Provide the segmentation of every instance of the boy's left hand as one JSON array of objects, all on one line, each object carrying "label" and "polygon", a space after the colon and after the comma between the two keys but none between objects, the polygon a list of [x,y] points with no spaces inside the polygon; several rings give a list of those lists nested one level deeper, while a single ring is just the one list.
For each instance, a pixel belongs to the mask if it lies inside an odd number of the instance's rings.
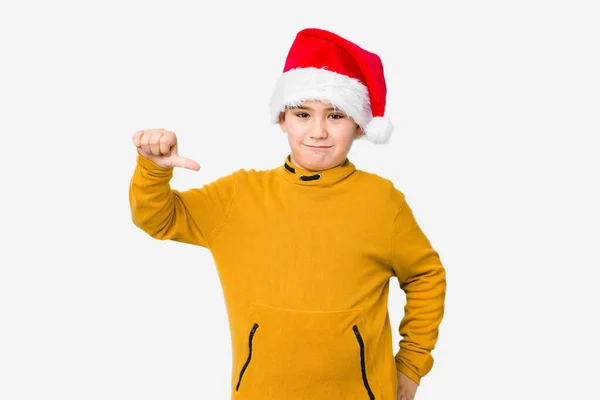
[{"label": "boy's left hand", "polygon": [[414,400],[415,396],[418,386],[418,384],[399,371],[397,371],[398,388],[397,393],[397,400]]}]

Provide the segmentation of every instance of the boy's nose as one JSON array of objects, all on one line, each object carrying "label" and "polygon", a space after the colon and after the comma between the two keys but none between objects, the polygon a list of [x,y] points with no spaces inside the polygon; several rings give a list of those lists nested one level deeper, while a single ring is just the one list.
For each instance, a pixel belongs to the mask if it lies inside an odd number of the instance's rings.
[{"label": "boy's nose", "polygon": [[311,132],[311,137],[318,138],[326,138],[327,136],[327,131],[325,122],[319,121],[321,120],[316,120],[316,121]]}]

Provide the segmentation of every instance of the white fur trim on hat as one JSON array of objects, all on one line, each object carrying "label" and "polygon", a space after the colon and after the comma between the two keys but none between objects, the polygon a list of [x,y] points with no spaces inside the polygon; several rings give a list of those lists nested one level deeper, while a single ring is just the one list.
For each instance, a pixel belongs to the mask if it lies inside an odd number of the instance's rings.
[{"label": "white fur trim on hat", "polygon": [[357,79],[322,68],[307,67],[292,69],[283,73],[277,81],[275,90],[271,98],[270,105],[271,119],[274,124],[278,122],[280,113],[285,111],[285,106],[298,106],[302,101],[319,100],[335,106],[349,116],[360,126],[364,128],[372,118],[368,88]]}]

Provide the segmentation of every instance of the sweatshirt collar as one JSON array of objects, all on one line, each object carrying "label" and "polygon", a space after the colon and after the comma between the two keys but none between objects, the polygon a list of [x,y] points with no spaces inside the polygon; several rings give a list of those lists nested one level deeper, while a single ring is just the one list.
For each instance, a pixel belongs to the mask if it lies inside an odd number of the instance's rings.
[{"label": "sweatshirt collar", "polygon": [[283,178],[291,183],[307,186],[330,186],[341,181],[351,175],[356,169],[354,164],[347,158],[345,160],[341,165],[322,171],[308,171],[291,163],[291,155],[288,155],[285,160],[284,164],[280,167],[278,169],[279,174],[283,176]]}]

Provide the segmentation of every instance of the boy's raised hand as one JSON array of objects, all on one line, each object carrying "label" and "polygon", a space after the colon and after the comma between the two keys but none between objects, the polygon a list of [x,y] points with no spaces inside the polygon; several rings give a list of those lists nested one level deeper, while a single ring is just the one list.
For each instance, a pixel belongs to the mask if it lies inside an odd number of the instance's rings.
[{"label": "boy's raised hand", "polygon": [[152,161],[163,168],[168,168],[179,167],[198,171],[201,167],[196,161],[186,158],[180,157],[178,153],[176,133],[163,129],[152,129],[150,130],[143,130],[135,132],[133,136],[133,142],[136,147],[138,152],[144,157]]}]

